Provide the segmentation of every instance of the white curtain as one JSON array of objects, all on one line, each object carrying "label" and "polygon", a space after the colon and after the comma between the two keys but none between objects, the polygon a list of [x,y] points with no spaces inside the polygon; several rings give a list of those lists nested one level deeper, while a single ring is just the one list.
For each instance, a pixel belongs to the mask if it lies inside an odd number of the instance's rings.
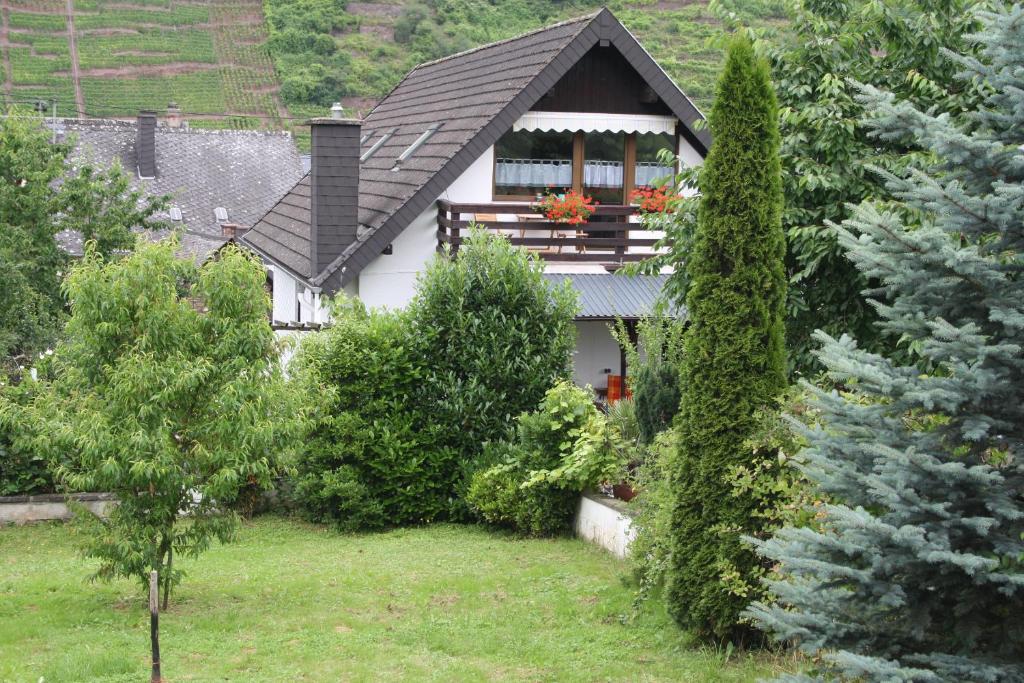
[{"label": "white curtain", "polygon": [[637,162],[635,182],[636,186],[652,186],[656,180],[663,179],[673,175],[675,171],[672,166],[664,166],[657,162]]},{"label": "white curtain", "polygon": [[496,186],[524,187],[571,186],[572,182],[572,159],[563,159],[547,160],[539,159],[519,159],[499,158],[496,162]]},{"label": "white curtain", "polygon": [[583,183],[584,187],[605,188],[618,188],[623,186],[623,162],[611,161],[584,161],[584,178]]},{"label": "white curtain", "polygon": [[[567,187],[572,185],[572,161],[568,159],[522,159],[500,158],[496,160],[496,185],[510,187]],[[623,186],[623,163],[616,161],[586,161],[584,165],[584,186],[596,188],[618,188]],[[672,166],[664,166],[657,162],[638,162],[636,168],[635,185],[640,186],[652,185],[656,180],[670,176],[675,172]]]}]

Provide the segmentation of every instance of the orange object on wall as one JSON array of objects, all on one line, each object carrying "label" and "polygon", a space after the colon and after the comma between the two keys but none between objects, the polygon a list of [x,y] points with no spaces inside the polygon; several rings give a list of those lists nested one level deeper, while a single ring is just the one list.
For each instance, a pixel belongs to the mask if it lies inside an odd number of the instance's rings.
[{"label": "orange object on wall", "polygon": [[623,387],[624,383],[621,375],[608,375],[607,397],[607,401],[609,405],[613,404],[620,400],[624,396],[630,399],[631,393],[628,386]]}]

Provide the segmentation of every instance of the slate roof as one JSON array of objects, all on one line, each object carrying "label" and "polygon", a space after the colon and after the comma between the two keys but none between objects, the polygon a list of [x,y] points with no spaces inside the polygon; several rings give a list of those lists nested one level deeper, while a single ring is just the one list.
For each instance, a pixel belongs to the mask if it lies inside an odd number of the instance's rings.
[{"label": "slate roof", "polygon": [[[704,117],[608,9],[417,66],[362,120],[363,135],[371,134],[363,146],[364,152],[390,130],[394,135],[360,166],[359,207],[360,236],[320,274],[310,271],[309,180],[306,176],[242,240],[329,293],[337,291],[382,252],[420,213],[427,209],[460,174],[531,108],[591,48],[603,40],[616,47],[682,122],[692,143],[702,152],[711,144],[707,130],[695,130],[694,124]],[[405,163],[397,167],[395,159],[431,126],[443,124]]]},{"label": "slate roof", "polygon": [[[166,211],[155,216],[181,232],[181,251],[201,260],[226,242],[213,209],[220,207],[227,209],[228,221],[250,227],[285,193],[289,191],[303,175],[302,159],[290,135],[286,133],[257,131],[174,129],[159,125],[155,131],[156,178],[140,180],[136,171],[136,147],[137,125],[135,121],[65,119],[58,124],[58,133],[76,141],[70,160],[75,168],[87,163],[107,168],[118,160],[132,181],[132,186],[150,196],[171,195],[170,206],[181,209],[182,221],[172,221]],[[61,244],[72,253],[82,253],[81,237],[70,232],[59,237]]]},{"label": "slate roof", "polygon": [[[568,279],[579,296],[580,312],[576,315],[577,320],[639,319],[651,314],[669,275],[625,275],[613,273],[548,273],[542,275],[549,283],[559,284]],[[686,314],[681,307],[673,306],[666,312],[676,317],[682,317]]]}]

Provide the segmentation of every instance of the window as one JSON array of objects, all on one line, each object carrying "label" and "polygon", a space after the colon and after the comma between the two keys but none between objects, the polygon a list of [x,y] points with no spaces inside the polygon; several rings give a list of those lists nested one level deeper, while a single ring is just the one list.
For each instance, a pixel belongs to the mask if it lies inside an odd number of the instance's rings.
[{"label": "window", "polygon": [[584,156],[582,190],[584,195],[590,196],[600,204],[624,204],[626,134],[622,132],[584,132]]},{"label": "window", "polygon": [[645,133],[636,135],[636,148],[634,178],[634,187],[647,187],[659,185],[670,176],[674,175],[675,169],[673,165],[663,163],[660,158],[662,150],[666,150],[674,154],[674,140],[672,135],[661,133]]},{"label": "window", "polygon": [[664,164],[659,157],[663,149],[675,154],[676,136],[668,133],[646,133],[521,130],[507,133],[495,144],[494,194],[496,200],[532,201],[539,195],[550,193],[561,194],[574,189],[605,205],[625,204],[635,188],[651,185],[674,174],[676,170],[673,163]]},{"label": "window", "polygon": [[495,144],[495,196],[532,200],[538,195],[549,192],[564,193],[573,187],[573,133],[566,131],[523,131],[508,132]]}]

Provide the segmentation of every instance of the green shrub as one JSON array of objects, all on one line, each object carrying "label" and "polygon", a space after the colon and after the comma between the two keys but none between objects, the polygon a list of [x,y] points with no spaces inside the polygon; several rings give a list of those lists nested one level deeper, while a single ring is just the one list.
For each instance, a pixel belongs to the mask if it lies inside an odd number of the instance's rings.
[{"label": "green shrub", "polygon": [[434,419],[417,398],[429,356],[417,341],[407,313],[367,311],[358,300],[341,299],[335,303],[332,327],[304,340],[293,367],[309,386],[309,394],[317,404],[316,428],[297,466],[294,491],[297,503],[312,521],[333,522],[345,529],[373,529],[393,525],[431,521],[448,516],[458,468],[454,452],[440,444],[445,425]]},{"label": "green shrub", "polygon": [[555,382],[569,375],[570,354],[574,348],[576,297],[569,283],[551,287],[542,276],[543,263],[510,244],[506,238],[473,229],[454,259],[439,254],[419,280],[416,295],[409,309],[417,340],[429,351],[429,367],[420,398],[434,421],[444,426],[443,445],[456,452],[468,467],[481,455],[483,444],[504,438],[517,415],[535,408]]},{"label": "green shrub", "polygon": [[31,400],[33,383],[28,380],[15,385],[0,385],[0,496],[6,496],[51,493],[55,492],[55,484],[46,459],[41,455],[34,452],[23,439],[17,438],[23,433],[23,425],[19,424],[18,411],[9,409],[18,406],[26,406]]},{"label": "green shrub", "polygon": [[613,332],[616,339],[626,352],[628,364],[634,370],[629,377],[640,438],[645,443],[651,443],[656,434],[668,428],[679,409],[681,393],[680,375],[683,357],[684,321],[666,314],[660,308],[654,314],[639,321],[637,325],[637,345],[632,343],[622,321],[618,321]]},{"label": "green shrub", "polygon": [[630,509],[634,511],[633,524],[635,535],[630,547],[630,557],[633,573],[639,584],[636,605],[641,605],[663,586],[669,565],[669,556],[671,545],[671,515],[673,496],[670,477],[678,448],[678,432],[672,428],[656,435],[650,444],[645,447],[642,464],[634,474],[633,481],[638,494],[630,504]]},{"label": "green shrub", "polygon": [[581,491],[606,481],[618,481],[621,477],[626,460],[620,437],[595,407],[590,393],[567,382],[561,382],[547,392],[537,411],[521,415],[510,441],[488,444],[484,456],[487,466],[477,470],[471,477],[467,500],[472,510],[487,522],[512,528],[520,533],[533,536],[552,535],[567,532],[570,528],[577,500]]},{"label": "green shrub", "polygon": [[725,579],[723,566],[749,578],[760,564],[752,550],[742,542],[742,534],[755,532],[760,521],[751,516],[759,503],[751,496],[734,496],[727,476],[738,465],[750,465],[750,453],[742,446],[756,428],[755,411],[774,404],[787,385],[783,319],[786,289],[777,107],[766,63],[756,57],[749,41],[741,34],[730,43],[709,124],[715,140],[701,172],[697,228],[686,264],[690,284],[686,300],[689,319],[684,348],[681,411],[678,417],[680,454],[674,465],[674,539],[668,585],[669,610],[680,625],[700,636],[721,640],[760,636],[737,622],[750,599],[735,592]]}]

